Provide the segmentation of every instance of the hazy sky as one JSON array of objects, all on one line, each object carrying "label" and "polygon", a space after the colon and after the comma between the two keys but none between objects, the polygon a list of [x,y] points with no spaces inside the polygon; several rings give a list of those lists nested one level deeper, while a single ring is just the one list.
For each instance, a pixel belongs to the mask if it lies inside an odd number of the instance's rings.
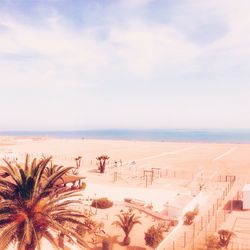
[{"label": "hazy sky", "polygon": [[35,129],[87,129],[110,128],[250,128],[250,0],[91,0],[0,0],[0,130]]}]

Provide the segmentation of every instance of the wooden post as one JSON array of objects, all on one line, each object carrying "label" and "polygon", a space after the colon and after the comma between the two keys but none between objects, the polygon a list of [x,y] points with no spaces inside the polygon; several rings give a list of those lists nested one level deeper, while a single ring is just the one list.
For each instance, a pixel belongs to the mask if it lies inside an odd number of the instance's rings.
[{"label": "wooden post", "polygon": [[215,233],[217,230],[217,210],[215,213]]},{"label": "wooden post", "polygon": [[207,221],[205,219],[205,242],[207,242]]},{"label": "wooden post", "polygon": [[183,246],[185,249],[186,245],[186,230],[184,233],[184,242]]},{"label": "wooden post", "polygon": [[195,248],[195,222],[193,225],[193,233],[192,246],[192,250],[196,249]]}]

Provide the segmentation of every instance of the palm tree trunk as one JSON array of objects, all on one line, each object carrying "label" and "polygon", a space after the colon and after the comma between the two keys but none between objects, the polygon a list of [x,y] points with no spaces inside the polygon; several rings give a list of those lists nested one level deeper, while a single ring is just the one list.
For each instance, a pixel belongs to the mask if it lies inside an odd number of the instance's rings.
[{"label": "palm tree trunk", "polygon": [[104,162],[100,162],[100,166],[101,166],[100,171],[101,173],[105,173],[104,172],[105,167]]},{"label": "palm tree trunk", "polygon": [[130,241],[129,234],[126,234],[124,238],[123,243],[125,245],[129,245],[130,243]]}]

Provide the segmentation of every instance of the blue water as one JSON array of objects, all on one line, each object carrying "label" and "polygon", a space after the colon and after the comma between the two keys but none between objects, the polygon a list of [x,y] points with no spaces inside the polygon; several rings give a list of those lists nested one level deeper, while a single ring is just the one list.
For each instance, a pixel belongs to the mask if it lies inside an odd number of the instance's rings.
[{"label": "blue water", "polygon": [[49,137],[68,138],[105,139],[138,140],[161,141],[191,142],[205,142],[246,143],[250,143],[250,130],[190,130],[186,129],[146,130],[113,130],[93,130],[71,131],[4,131],[0,132],[0,135],[5,136],[44,136]]}]

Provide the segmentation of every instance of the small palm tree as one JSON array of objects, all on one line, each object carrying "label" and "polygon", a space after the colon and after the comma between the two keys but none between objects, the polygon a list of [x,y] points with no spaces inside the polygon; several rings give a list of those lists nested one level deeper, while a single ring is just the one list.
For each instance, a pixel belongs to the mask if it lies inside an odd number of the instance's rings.
[{"label": "small palm tree", "polygon": [[107,155],[102,155],[96,158],[99,162],[99,168],[98,168],[100,172],[100,173],[104,173],[106,165],[106,160],[110,159],[109,158],[109,156]]},{"label": "small palm tree", "polygon": [[5,160],[7,166],[0,168],[9,175],[7,178],[0,178],[0,235],[1,249],[6,249],[11,243],[16,244],[18,250],[28,250],[41,249],[41,239],[44,238],[48,240],[55,249],[59,249],[55,235],[66,235],[71,241],[80,243],[82,245],[86,246],[85,242],[81,239],[80,235],[76,232],[77,225],[84,225],[84,215],[75,207],[81,205],[80,199],[73,199],[79,195],[76,190],[72,190],[66,187],[55,187],[54,183],[72,169],[69,167],[63,167],[52,173],[48,177],[45,173],[45,170],[52,157],[41,159],[38,163],[35,158],[30,165],[29,160],[29,156],[27,155],[24,167],[18,164],[14,165]]},{"label": "small palm tree", "polygon": [[76,163],[76,167],[72,170],[72,174],[77,175],[78,175],[80,170],[81,162],[82,157],[80,156],[79,156],[75,158]]},{"label": "small palm tree", "polygon": [[140,217],[139,216],[135,216],[137,215],[131,211],[126,211],[128,212],[121,212],[121,214],[117,215],[115,216],[117,216],[119,220],[114,221],[112,224],[113,225],[119,226],[124,231],[125,235],[123,242],[125,246],[130,244],[130,240],[129,235],[135,224],[141,224],[140,219],[139,221]]}]

